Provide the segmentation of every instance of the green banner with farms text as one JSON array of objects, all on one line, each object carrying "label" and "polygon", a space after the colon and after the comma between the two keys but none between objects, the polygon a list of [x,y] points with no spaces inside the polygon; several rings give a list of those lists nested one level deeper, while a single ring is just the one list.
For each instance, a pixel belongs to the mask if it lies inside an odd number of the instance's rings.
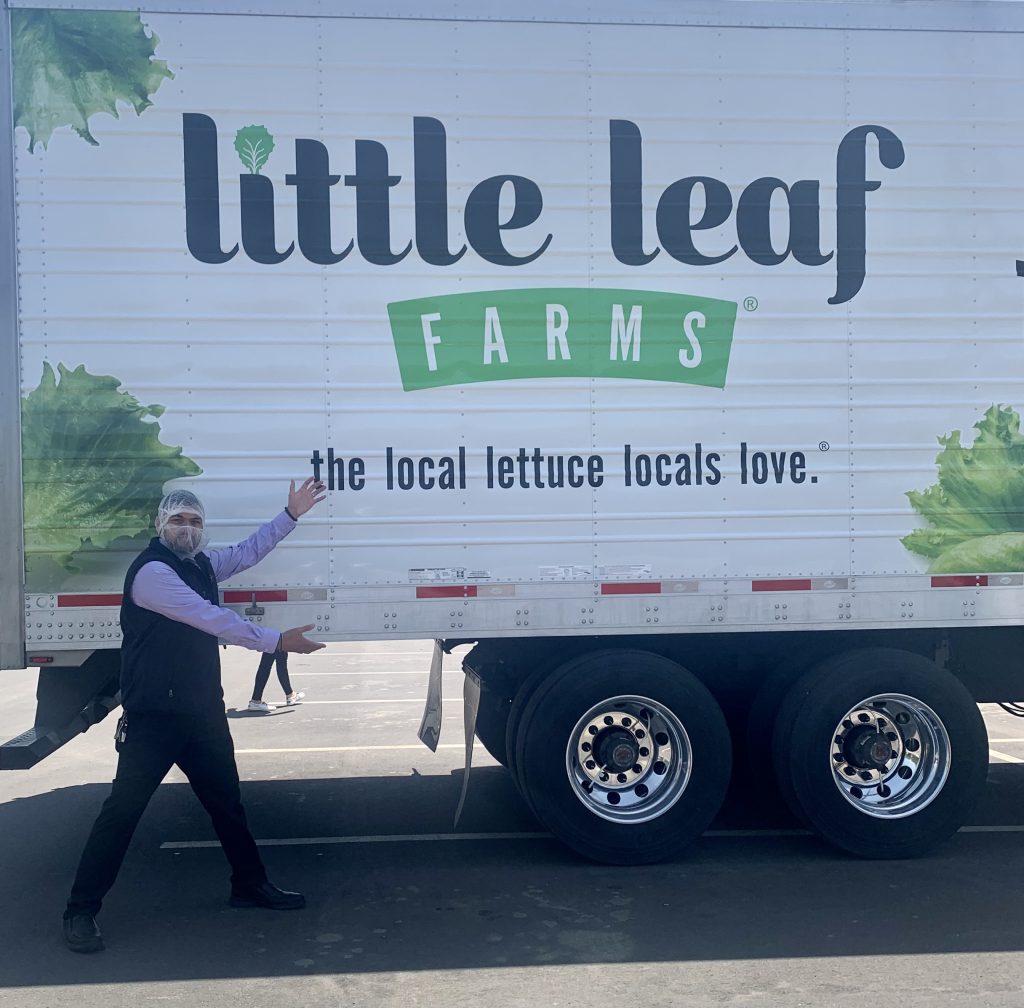
[{"label": "green banner with farms text", "polygon": [[405,391],[497,380],[552,377],[626,378],[673,382],[724,388],[737,309],[735,302],[680,294],[639,290],[574,288],[532,288],[445,295],[390,303],[387,310]]}]

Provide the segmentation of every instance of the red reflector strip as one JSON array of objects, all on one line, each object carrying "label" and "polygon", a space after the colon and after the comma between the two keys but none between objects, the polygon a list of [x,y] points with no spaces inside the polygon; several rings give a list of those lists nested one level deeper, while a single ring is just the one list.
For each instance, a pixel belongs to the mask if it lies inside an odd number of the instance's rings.
[{"label": "red reflector strip", "polygon": [[472,585],[454,586],[417,586],[416,591],[416,599],[443,598],[472,598],[477,597],[477,585]]},{"label": "red reflector strip", "polygon": [[933,576],[931,579],[931,587],[935,588],[954,587],[979,587],[988,586],[989,580],[987,575],[947,575],[943,576]]},{"label": "red reflector strip", "polygon": [[27,663],[32,666],[36,666],[53,663],[54,659],[53,656],[46,655],[48,656],[30,656]]},{"label": "red reflector strip", "polygon": [[661,582],[603,582],[601,586],[601,595],[646,594],[659,594],[663,591]]},{"label": "red reflector strip", "polygon": [[223,600],[225,604],[234,604],[256,602],[284,602],[288,600],[288,594],[286,588],[277,590],[260,590],[254,591],[231,590],[223,592]]},{"label": "red reflector strip", "polygon": [[770,580],[752,580],[750,589],[754,592],[793,591],[807,591],[812,589],[812,579],[774,579]]},{"label": "red reflector strip", "polygon": [[89,607],[120,606],[122,602],[122,594],[64,594],[58,595],[57,604],[58,608],[73,607]]}]

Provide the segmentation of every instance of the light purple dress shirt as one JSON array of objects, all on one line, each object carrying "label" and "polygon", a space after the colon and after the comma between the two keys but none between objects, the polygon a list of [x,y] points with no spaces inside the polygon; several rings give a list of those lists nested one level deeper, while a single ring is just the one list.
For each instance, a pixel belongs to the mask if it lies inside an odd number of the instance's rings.
[{"label": "light purple dress shirt", "polygon": [[[140,568],[133,582],[131,596],[136,605],[211,634],[224,642],[267,653],[276,651],[280,642],[281,632],[248,622],[231,610],[214,605],[187,586],[168,565],[159,561],[150,561]],[[233,546],[205,551],[210,560],[218,584],[258,563],[286,536],[296,527],[296,523],[284,510],[274,518],[263,525],[245,540]]]}]

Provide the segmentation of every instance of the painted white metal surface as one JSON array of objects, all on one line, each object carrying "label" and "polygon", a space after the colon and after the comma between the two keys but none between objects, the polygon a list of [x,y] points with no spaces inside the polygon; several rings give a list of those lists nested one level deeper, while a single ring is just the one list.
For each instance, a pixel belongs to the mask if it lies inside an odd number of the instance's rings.
[{"label": "painted white metal surface", "polygon": [[[339,0],[254,0],[174,0],[142,4],[128,0],[104,0],[103,9],[168,14],[232,14],[293,17],[403,19],[459,21],[535,22],[772,27],[808,27],[832,30],[983,31],[1024,30],[1024,12],[1015,9],[1020,0],[778,0],[640,0],[626,5],[619,0],[562,0],[556,5],[537,0],[520,0],[513,7],[503,0],[393,0],[372,8]],[[95,9],[95,0],[4,0],[9,8]]]},{"label": "painted white metal surface", "polygon": [[[0,383],[0,470],[4,474],[0,482],[0,514],[4,515],[0,528],[0,567],[4,572],[0,582],[0,669],[24,663],[25,631],[22,613],[23,579],[20,574],[24,567],[22,535],[21,464],[19,412],[17,298],[18,283],[15,247],[15,221],[13,152],[5,148],[0,157],[0,306],[0,372],[4,377]],[[9,73],[0,73],[0,128],[7,136],[13,131],[12,105]],[[0,68],[5,67],[10,49],[10,26],[5,12],[0,12]]]},{"label": "painted white metal surface", "polygon": [[[143,113],[93,117],[94,147],[66,128],[30,153],[25,129],[15,130],[22,395],[32,394],[47,363],[115,377],[141,403],[159,403],[161,442],[179,446],[203,473],[180,481],[204,497],[215,543],[236,541],[282,505],[287,481],[310,473],[314,452],[344,459],[327,501],[260,567],[225,588],[295,592],[257,616],[275,627],[313,621],[323,639],[787,629],[1019,623],[1024,596],[1020,575],[934,588],[927,562],[900,541],[922,523],[906,497],[937,482],[938,437],[973,427],[991,406],[1024,407],[1021,349],[1022,116],[1012,98],[1022,87],[1021,40],[1016,32],[838,30],[858,5],[834,4],[834,29],[143,14],[171,71]],[[587,374],[491,380],[532,341],[557,359],[621,356],[632,305],[656,293],[721,301],[736,307],[723,386]],[[57,604],[60,596],[117,594],[129,551],[88,553],[27,585],[27,649],[116,644],[116,607]],[[388,305],[457,295],[480,342],[473,379],[406,391]],[[757,262],[737,232],[739,213],[760,221],[752,182],[771,177],[819,196],[815,225],[820,262]],[[217,126],[219,248],[244,247],[222,264],[197,259],[186,226],[186,117],[205,116]],[[506,175],[531,180],[544,203],[533,221],[498,232],[510,255],[537,258],[513,267],[485,259],[467,233],[466,206],[483,180]],[[537,294],[520,323],[506,317],[500,336],[474,296],[492,290],[497,308],[518,292],[545,289],[622,293],[622,324],[604,317],[602,342],[583,343],[571,311],[563,349],[544,310],[563,296]],[[317,141],[328,156],[331,248],[356,247],[334,265],[312,263],[297,228],[296,142]],[[258,170],[273,198],[274,245],[282,262],[255,263],[242,231],[244,176],[233,145],[238,130],[258,123],[276,144]],[[389,175],[387,254],[410,253],[391,265],[374,264],[359,218],[385,190],[356,198],[357,159],[386,151]],[[444,124],[445,211],[431,210],[416,184],[416,119]],[[642,151],[641,211],[613,203],[615,129],[621,152]],[[859,191],[866,237],[863,284],[839,297],[857,253],[837,205]],[[792,244],[792,213],[778,190],[766,218],[775,253]],[[474,246],[449,266],[429,263],[426,219],[447,224],[446,250]],[[420,365],[448,353],[447,317],[421,330]],[[577,455],[584,485],[549,488],[552,470]],[[699,227],[708,192],[731,204],[712,227]],[[837,176],[844,137],[847,161],[870,181],[860,189]],[[501,224],[513,217],[515,182],[504,183],[496,212]],[[695,176],[689,207],[673,204],[672,183]],[[680,369],[699,353],[678,318]],[[614,219],[642,227],[642,239],[613,238]],[[417,485],[445,472],[450,459],[453,488]],[[789,590],[752,588],[770,580],[807,582]],[[685,241],[710,261],[680,262]],[[962,14],[961,5],[934,3],[933,16]]]}]

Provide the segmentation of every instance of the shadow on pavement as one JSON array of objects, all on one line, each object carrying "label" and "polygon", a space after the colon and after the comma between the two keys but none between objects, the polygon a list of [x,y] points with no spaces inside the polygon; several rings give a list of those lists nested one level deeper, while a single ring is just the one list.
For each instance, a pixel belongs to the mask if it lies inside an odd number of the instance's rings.
[{"label": "shadow on pavement", "polygon": [[[0,928],[0,984],[4,987],[525,966],[541,964],[688,961],[791,957],[1005,951],[1024,949],[1024,903],[1013,880],[1024,877],[1024,837],[1014,833],[961,833],[932,856],[918,861],[870,862],[848,859],[808,835],[705,837],[674,861],[654,866],[616,868],[583,862],[552,839],[375,841],[263,847],[272,880],[307,893],[307,909],[287,914],[227,907],[227,866],[218,848],[161,849],[163,842],[212,840],[212,828],[186,784],[170,783],[161,786],[138,830],[121,875],[100,917],[109,950],[87,958],[66,952],[60,938],[60,915],[82,843],[108,787],[96,785],[66,788],[0,805],[0,895],[5,910]],[[348,779],[282,779],[246,782],[242,793],[257,838],[387,837],[397,834],[449,834],[462,774]],[[475,770],[460,832],[530,833],[539,831],[503,768]],[[977,823],[1002,822],[1024,810],[1024,766],[993,766]],[[756,821],[734,795],[714,828],[793,826],[769,801]]]}]

